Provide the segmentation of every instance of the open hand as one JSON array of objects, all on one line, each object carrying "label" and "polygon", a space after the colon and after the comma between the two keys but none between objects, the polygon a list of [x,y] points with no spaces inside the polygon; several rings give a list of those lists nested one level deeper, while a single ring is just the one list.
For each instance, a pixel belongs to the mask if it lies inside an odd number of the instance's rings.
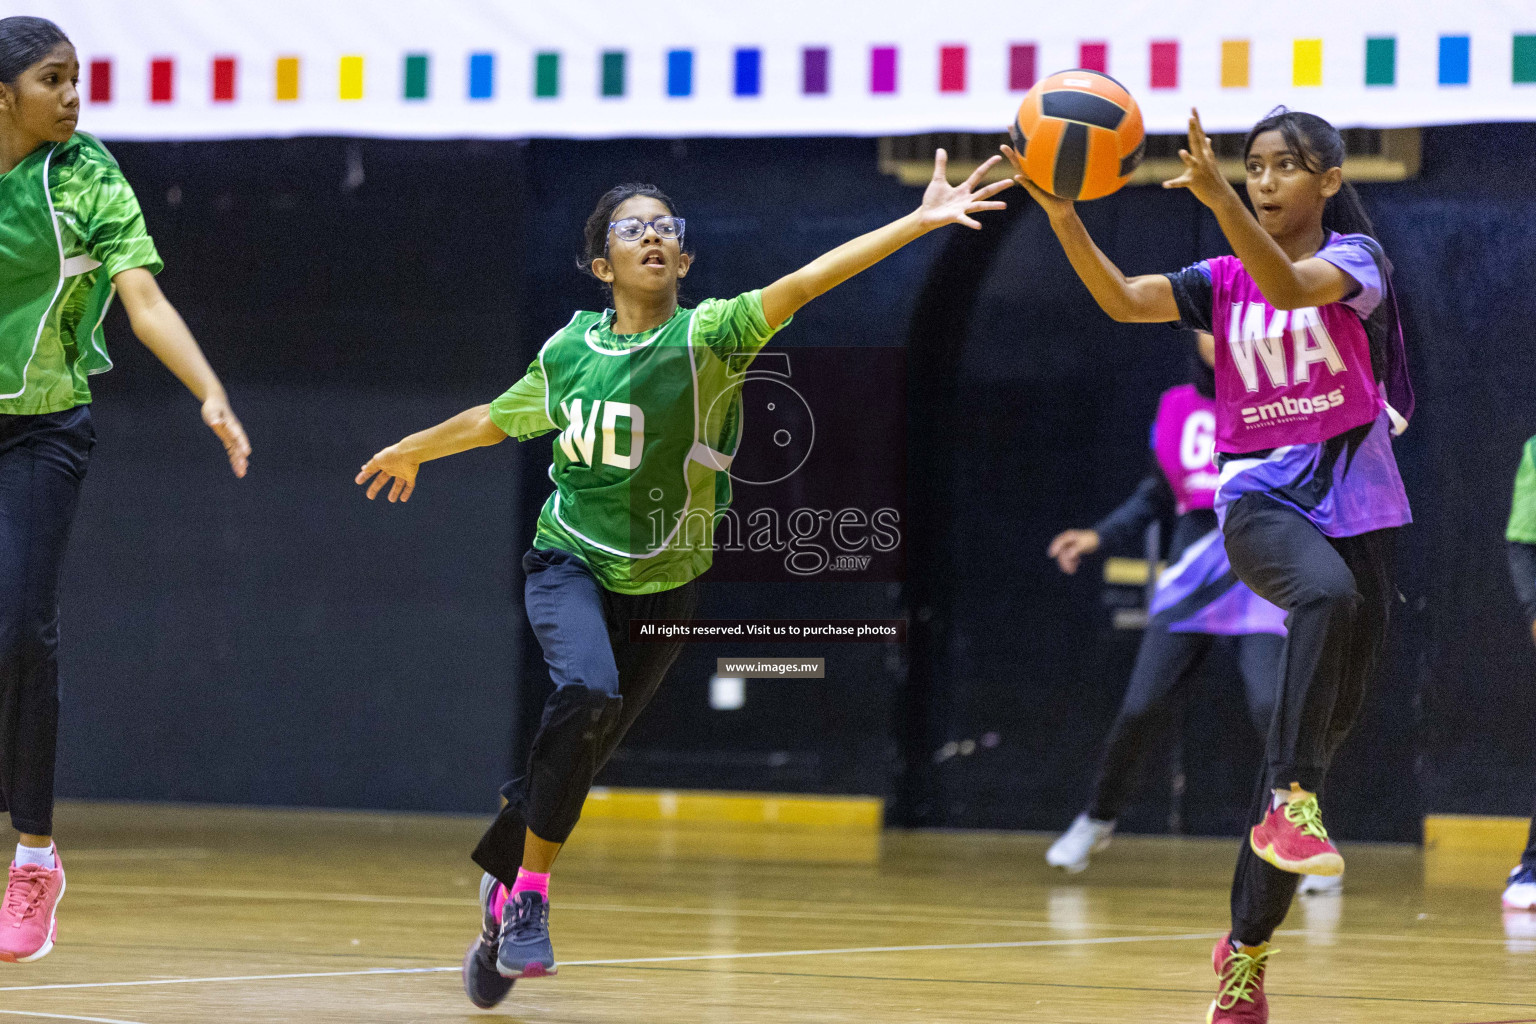
[{"label": "open hand", "polygon": [[1049,217],[1055,218],[1071,212],[1074,208],[1072,200],[1060,198],[1042,189],[1031,180],[1024,171],[1022,156],[1006,144],[1000,147],[1003,155],[1009,160],[1016,172],[1013,180],[1019,183],[1045,211]]},{"label": "open hand", "polygon": [[216,434],[224,447],[233,471],[237,478],[242,478],[246,475],[251,447],[242,425],[233,412],[226,396],[219,394],[210,396],[202,405],[201,414],[204,421]]},{"label": "open hand", "polygon": [[1197,110],[1192,108],[1188,132],[1188,148],[1180,151],[1179,155],[1184,165],[1183,174],[1162,183],[1165,189],[1188,188],[1205,206],[1214,207],[1230,195],[1235,199],[1235,192],[1222,174],[1211,144],[1202,127]]},{"label": "open hand", "polygon": [[1048,557],[1055,559],[1062,572],[1070,575],[1075,574],[1079,566],[1081,558],[1097,551],[1100,545],[1100,538],[1097,532],[1093,530],[1074,529],[1065,531],[1055,537],[1048,547]]},{"label": "open hand", "polygon": [[374,455],[361,469],[354,482],[361,485],[372,481],[366,493],[368,499],[373,500],[385,485],[394,479],[388,495],[389,502],[407,501],[412,493],[420,464],[404,455],[393,445]]},{"label": "open hand", "polygon": [[992,157],[982,164],[959,186],[949,186],[947,179],[947,153],[943,148],[936,150],[933,177],[926,189],[919,211],[920,222],[926,230],[952,223],[958,223],[973,229],[980,229],[982,224],[969,215],[977,212],[1006,209],[1006,202],[987,200],[1014,184],[1010,179],[998,182],[976,191],[976,187],[982,177],[999,162],[999,157]]}]

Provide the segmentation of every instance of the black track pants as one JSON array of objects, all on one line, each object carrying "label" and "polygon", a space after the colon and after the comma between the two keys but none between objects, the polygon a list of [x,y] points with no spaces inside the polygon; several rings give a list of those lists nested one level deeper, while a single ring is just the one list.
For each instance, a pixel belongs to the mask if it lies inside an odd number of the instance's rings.
[{"label": "black track pants", "polygon": [[13,826],[22,833],[52,835],[56,746],[60,704],[57,653],[59,634],[58,590],[62,562],[94,438],[89,405],[43,415],[0,415],[0,811],[9,811]]},{"label": "black track pants", "polygon": [[[1321,791],[1329,764],[1358,717],[1384,647],[1391,598],[1390,557],[1393,530],[1382,530],[1345,538],[1328,538],[1300,513],[1262,494],[1247,494],[1229,510],[1224,527],[1226,550],[1235,573],[1251,590],[1289,612],[1276,711],[1267,741],[1266,765],[1257,784],[1250,821],[1256,825],[1268,811],[1272,789],[1286,789],[1293,783],[1313,792]],[[1233,936],[1243,944],[1256,945],[1267,941],[1285,918],[1300,877],[1274,868],[1254,855],[1245,834],[1235,874],[1232,895]]]}]

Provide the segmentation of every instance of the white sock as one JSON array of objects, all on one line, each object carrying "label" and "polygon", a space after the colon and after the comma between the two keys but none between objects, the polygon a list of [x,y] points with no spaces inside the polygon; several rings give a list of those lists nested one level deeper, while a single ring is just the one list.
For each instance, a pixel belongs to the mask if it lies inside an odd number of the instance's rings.
[{"label": "white sock", "polygon": [[45,848],[30,847],[18,844],[14,863],[18,866],[36,865],[51,870],[56,868],[55,847],[51,844]]}]

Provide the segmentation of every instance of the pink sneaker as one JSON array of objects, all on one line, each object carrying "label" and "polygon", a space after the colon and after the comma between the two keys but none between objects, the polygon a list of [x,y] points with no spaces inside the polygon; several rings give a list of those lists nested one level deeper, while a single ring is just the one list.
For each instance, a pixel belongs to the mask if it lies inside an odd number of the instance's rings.
[{"label": "pink sneaker", "polygon": [[53,948],[57,929],[56,908],[65,890],[65,876],[61,860],[55,848],[56,867],[52,870],[33,865],[18,866],[13,863],[9,870],[9,881],[0,910],[0,961],[18,963],[34,962],[47,955]]},{"label": "pink sneaker", "polygon": [[1213,951],[1213,965],[1221,983],[1217,996],[1208,1009],[1207,1024],[1267,1024],[1269,1017],[1264,985],[1267,962],[1273,952],[1268,946],[1233,948],[1229,934],[1219,939]]},{"label": "pink sneaker", "polygon": [[[1271,809],[1262,822],[1250,830],[1250,846],[1262,860],[1283,871],[1298,874],[1330,877],[1343,875],[1345,861],[1330,839],[1322,821],[1316,795],[1307,795]],[[1300,792],[1293,783],[1293,792]]]}]

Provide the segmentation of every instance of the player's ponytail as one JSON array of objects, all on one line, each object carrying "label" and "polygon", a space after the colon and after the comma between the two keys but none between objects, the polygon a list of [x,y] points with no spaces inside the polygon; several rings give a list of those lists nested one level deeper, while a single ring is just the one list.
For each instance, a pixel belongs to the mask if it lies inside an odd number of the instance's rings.
[{"label": "player's ponytail", "polygon": [[12,87],[26,70],[39,62],[61,43],[69,43],[68,38],[57,25],[46,19],[27,16],[0,17],[0,82]]}]

